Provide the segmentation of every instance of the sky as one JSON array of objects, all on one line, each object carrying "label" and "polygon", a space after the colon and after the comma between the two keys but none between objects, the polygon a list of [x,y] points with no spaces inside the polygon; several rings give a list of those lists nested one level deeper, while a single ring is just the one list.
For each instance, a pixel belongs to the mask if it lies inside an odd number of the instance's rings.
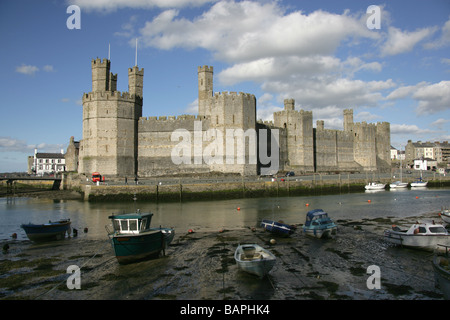
[{"label": "sky", "polygon": [[[450,0],[411,1],[319,0],[310,1],[286,0],[267,1],[175,0],[76,0],[67,1],[2,0],[0,4],[0,115],[0,172],[27,171],[27,157],[33,155],[35,147],[40,152],[59,152],[66,149],[72,135],[76,141],[82,140],[82,94],[92,91],[91,72],[91,59],[111,57],[111,72],[118,74],[117,90],[128,91],[127,69],[135,65],[137,40],[137,65],[144,69],[143,116],[197,114],[197,67],[205,65],[214,66],[214,92],[234,91],[254,94],[257,100],[257,119],[273,120],[273,112],[282,110],[284,98],[294,98],[297,110],[313,111],[313,123],[323,119],[327,129],[343,129],[343,109],[353,108],[355,122],[391,122],[391,145],[402,150],[408,141],[450,141]],[[67,9],[72,5],[78,6],[79,12]]]}]

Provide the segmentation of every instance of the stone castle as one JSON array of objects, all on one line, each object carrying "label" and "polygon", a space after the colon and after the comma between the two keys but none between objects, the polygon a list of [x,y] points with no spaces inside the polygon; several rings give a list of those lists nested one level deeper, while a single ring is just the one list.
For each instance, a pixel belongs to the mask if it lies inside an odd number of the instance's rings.
[{"label": "stone castle", "polygon": [[[92,91],[83,95],[83,136],[80,142],[78,172],[89,175],[96,170],[104,175],[117,176],[137,176],[142,177],[215,173],[231,173],[243,175],[256,175],[264,172],[265,167],[275,168],[273,173],[291,171],[296,173],[385,171],[390,169],[390,123],[384,122],[375,124],[353,123],[353,110],[344,110],[344,130],[324,129],[324,121],[318,120],[314,129],[311,111],[295,110],[295,100],[289,99],[284,100],[284,110],[274,113],[274,122],[262,122],[256,120],[256,99],[254,94],[230,92],[213,93],[213,67],[206,66],[198,67],[198,115],[143,117],[143,82],[144,70],[135,66],[128,69],[128,92],[117,92],[117,74],[110,73],[110,60],[97,58],[91,62],[92,72]],[[227,159],[222,161],[210,161],[200,157],[206,153],[214,159]],[[227,140],[230,129],[232,133],[240,132],[245,134]],[[174,161],[174,155],[182,155],[184,161]],[[276,167],[272,166],[275,154],[278,158]],[[240,142],[243,152],[241,156],[237,150]],[[179,147],[182,140],[184,144],[181,152]],[[266,159],[272,156],[270,165]],[[237,141],[230,146],[229,141]],[[253,154],[258,154],[253,162]],[[263,145],[266,149],[261,151]]]}]

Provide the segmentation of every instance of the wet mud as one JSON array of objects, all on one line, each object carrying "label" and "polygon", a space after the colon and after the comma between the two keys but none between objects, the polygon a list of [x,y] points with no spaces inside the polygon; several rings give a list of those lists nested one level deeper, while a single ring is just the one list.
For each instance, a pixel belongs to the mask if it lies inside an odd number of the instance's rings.
[{"label": "wet mud", "polygon": [[[443,299],[443,295],[435,286],[432,264],[432,252],[404,248],[392,245],[384,241],[382,232],[393,224],[408,225],[418,219],[412,218],[402,220],[388,218],[384,219],[366,219],[357,221],[337,220],[338,234],[332,239],[314,239],[303,234],[300,225],[293,235],[287,238],[277,237],[259,228],[249,228],[188,233],[178,230],[173,242],[165,251],[165,256],[127,265],[119,265],[115,258],[109,240],[86,240],[81,236],[43,244],[35,244],[29,241],[3,241],[0,245],[9,244],[9,250],[0,254],[0,299],[36,299],[51,300],[66,299],[89,300],[101,299],[160,300],[316,300],[330,299],[335,300],[426,300]],[[234,251],[239,243],[257,243],[271,250],[277,256],[277,262],[268,276],[262,279],[239,270],[234,260]],[[71,275],[66,271],[71,264],[81,268],[80,289],[68,289],[67,280]],[[368,289],[368,281],[372,274],[367,268],[374,265],[380,268],[380,288]],[[430,220],[438,215],[430,214]]]}]

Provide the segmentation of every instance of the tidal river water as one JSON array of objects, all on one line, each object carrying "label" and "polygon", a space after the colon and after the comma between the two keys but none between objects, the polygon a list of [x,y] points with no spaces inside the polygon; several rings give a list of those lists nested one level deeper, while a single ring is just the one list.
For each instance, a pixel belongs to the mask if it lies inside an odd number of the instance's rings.
[{"label": "tidal river water", "polygon": [[404,218],[438,211],[443,207],[450,207],[450,188],[414,188],[399,190],[385,190],[381,191],[313,196],[260,198],[176,203],[160,203],[144,202],[132,199],[128,202],[106,202],[94,203],[72,200],[52,200],[32,198],[0,198],[0,240],[10,239],[12,234],[16,232],[18,240],[27,239],[25,232],[19,227],[23,223],[41,223],[62,218],[69,218],[72,222],[72,227],[81,231],[88,227],[87,239],[107,239],[105,228],[110,222],[109,215],[134,211],[138,209],[142,212],[154,212],[152,224],[175,228],[178,233],[183,233],[190,229],[197,231],[215,231],[221,229],[230,229],[246,227],[258,227],[261,219],[271,219],[291,224],[303,224],[308,210],[320,208],[328,212],[335,221],[340,219],[351,220],[383,218]]},{"label": "tidal river water", "polygon": [[[431,263],[432,253],[392,246],[383,241],[383,230],[394,224],[407,225],[416,220],[434,220],[441,223],[438,213],[442,207],[450,207],[450,188],[421,188],[312,196],[280,197],[173,203],[154,203],[131,199],[127,202],[88,202],[72,200],[52,200],[20,197],[0,199],[0,244],[9,243],[9,251],[0,255],[0,299],[83,299],[206,300],[310,300],[335,299],[339,300],[380,299],[442,299],[442,293],[435,287]],[[159,258],[124,266],[117,263],[104,227],[110,224],[109,215],[137,211],[154,213],[152,225],[176,228],[176,236],[164,255]],[[303,224],[307,211],[316,208],[324,209],[338,223],[338,235],[333,239],[327,240],[307,238],[299,229],[288,238],[277,238],[260,228],[260,221],[266,218],[297,225]],[[259,243],[272,251],[277,257],[277,262],[268,277],[261,279],[239,271],[233,258],[234,251],[239,243]],[[29,241],[20,226],[23,222],[41,223],[69,217],[73,228],[78,229],[78,236],[44,244],[36,244]],[[67,276],[66,269],[72,265],[81,266],[81,290],[69,290],[65,287]],[[381,287],[375,290],[368,288],[366,269],[374,264],[381,270]],[[17,233],[17,239],[10,238],[13,233]],[[170,309],[178,315],[180,310]]]}]

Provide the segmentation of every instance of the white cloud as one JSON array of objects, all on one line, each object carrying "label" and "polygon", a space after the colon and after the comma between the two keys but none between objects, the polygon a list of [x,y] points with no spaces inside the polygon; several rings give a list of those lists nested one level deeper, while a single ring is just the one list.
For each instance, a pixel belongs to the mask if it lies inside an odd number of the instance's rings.
[{"label": "white cloud", "polygon": [[381,48],[381,52],[382,56],[395,55],[411,51],[414,47],[417,44],[421,41],[430,36],[437,30],[433,27],[420,29],[412,32],[404,31],[394,27],[388,27],[388,37],[385,43]]},{"label": "white cloud", "polygon": [[400,87],[390,93],[386,98],[388,100],[392,100],[408,98],[412,98],[418,102],[416,113],[420,115],[427,114],[432,114],[449,109],[450,109],[450,81],[443,81],[434,84],[430,84],[426,82],[421,82],[415,85]]},{"label": "white cloud", "polygon": [[416,112],[419,114],[431,114],[450,109],[450,81],[441,81],[441,82],[418,88],[419,89],[413,93],[412,97],[419,102]]},{"label": "white cloud", "polygon": [[391,134],[400,134],[417,135],[433,133],[434,131],[427,129],[420,129],[417,125],[397,124],[392,124],[392,122],[390,126]]},{"label": "white cloud", "polygon": [[[16,72],[28,75],[33,75],[39,71],[40,69],[36,66],[32,65],[28,65],[22,64],[21,66],[17,66],[16,68]],[[53,66],[51,65],[45,65],[41,68],[46,72],[53,72],[55,71]]]},{"label": "white cloud", "polygon": [[44,67],[43,65],[43,70],[47,72],[53,72],[55,71],[53,66],[51,65],[45,65]]},{"label": "white cloud", "polygon": [[441,130],[445,127],[443,126],[447,126],[447,122],[448,124],[450,121],[450,119],[445,119],[442,118],[438,119],[432,123],[430,124],[434,127],[436,127],[440,130]]},{"label": "white cloud", "polygon": [[0,137],[0,151],[5,152],[20,152],[34,154],[34,149],[37,148],[39,152],[41,150],[45,152],[60,152],[63,147],[63,144],[48,144],[44,143],[38,144],[27,144],[26,141],[13,138],[9,137]]},{"label": "white cloud", "polygon": [[439,48],[450,45],[450,18],[444,25],[441,29],[441,37],[436,40],[425,44],[424,47],[428,49],[432,49]]},{"label": "white cloud", "polygon": [[307,15],[299,11],[286,14],[276,1],[271,3],[248,1],[237,2],[233,1],[222,1],[215,4],[200,16],[192,20],[178,18],[179,10],[166,10],[151,21],[147,22],[141,30],[142,40],[145,45],[165,49],[169,49],[177,47],[190,48],[202,48],[212,51],[217,59],[235,63],[253,61],[273,57],[290,56],[331,55],[343,41],[353,37],[357,38],[361,37],[375,39],[380,36],[376,33],[370,32],[358,17],[354,17],[347,14],[339,15],[318,10]]},{"label": "white cloud", "polygon": [[81,10],[93,11],[93,10],[106,12],[110,12],[125,8],[140,9],[163,8],[178,8],[194,6],[201,6],[207,3],[214,2],[218,0],[66,0],[67,4],[74,5],[78,5]]},{"label": "white cloud", "polygon": [[23,64],[20,66],[16,67],[16,72],[28,75],[34,75],[39,69],[38,67],[31,65],[27,65]]}]

